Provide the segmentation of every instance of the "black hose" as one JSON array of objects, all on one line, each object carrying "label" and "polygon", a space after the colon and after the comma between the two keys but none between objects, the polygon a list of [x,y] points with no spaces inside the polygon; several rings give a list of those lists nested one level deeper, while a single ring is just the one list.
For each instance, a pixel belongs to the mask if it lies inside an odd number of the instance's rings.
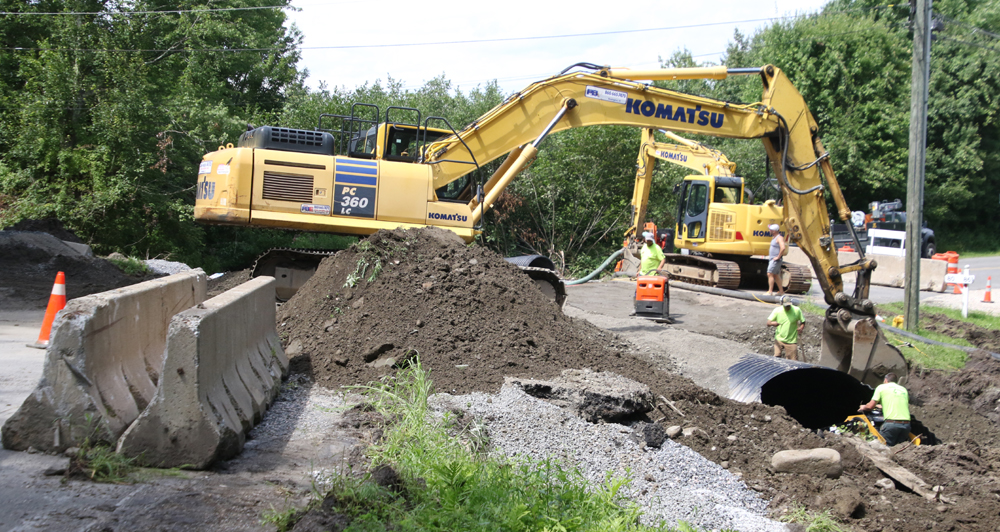
[{"label": "black hose", "polygon": [[900,329],[884,324],[880,325],[887,330],[896,334],[925,343],[960,350],[970,354],[978,351],[982,351],[990,355],[995,359],[1000,360],[1000,354],[995,353],[978,348],[954,345],[925,338],[916,334]]},{"label": "black hose", "polygon": [[[752,293],[740,291],[692,284],[679,281],[669,281],[670,286],[683,289],[717,295],[742,299],[750,301],[779,304],[782,296],[757,295]],[[792,303],[799,306],[802,302],[801,299],[792,298]]]}]

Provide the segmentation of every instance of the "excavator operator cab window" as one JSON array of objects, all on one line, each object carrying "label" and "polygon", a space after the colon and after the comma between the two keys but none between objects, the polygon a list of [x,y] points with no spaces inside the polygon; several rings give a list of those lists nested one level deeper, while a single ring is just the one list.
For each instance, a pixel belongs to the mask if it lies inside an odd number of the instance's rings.
[{"label": "excavator operator cab window", "polygon": [[376,149],[377,139],[377,128],[372,127],[362,136],[357,137],[351,140],[349,148],[349,155],[354,157],[369,158],[374,158]]},{"label": "excavator operator cab window", "polygon": [[705,223],[707,217],[707,213],[709,189],[708,183],[703,181],[690,182],[685,200],[684,223],[686,227],[686,237],[690,239],[704,239]]},{"label": "excavator operator cab window", "polygon": [[447,133],[427,130],[425,136],[423,130],[419,130],[413,126],[403,127],[396,125],[389,125],[387,131],[387,141],[384,156],[386,160],[409,162],[416,162],[422,144],[429,144],[437,140]]},{"label": "excavator operator cab window", "polygon": [[695,217],[704,212],[707,206],[707,193],[708,189],[707,185],[698,183],[693,185],[690,189],[687,202],[687,215],[690,217]]},{"label": "excavator operator cab window", "polygon": [[471,184],[472,177],[470,173],[441,187],[436,190],[436,194],[439,201],[462,202],[467,202],[472,199]]},{"label": "excavator operator cab window", "polygon": [[741,190],[742,192],[742,178],[735,178],[719,177],[715,179],[714,187],[715,186],[712,203],[718,203],[737,204],[742,203]]}]

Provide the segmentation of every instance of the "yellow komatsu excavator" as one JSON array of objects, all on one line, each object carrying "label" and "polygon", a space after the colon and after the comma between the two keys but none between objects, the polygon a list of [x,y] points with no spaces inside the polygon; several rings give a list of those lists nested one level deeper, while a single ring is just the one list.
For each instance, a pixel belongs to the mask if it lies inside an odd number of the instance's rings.
[{"label": "yellow komatsu excavator", "polygon": [[[734,138],[762,140],[783,193],[782,213],[788,237],[808,255],[829,307],[824,321],[822,365],[850,373],[862,381],[877,384],[888,370],[906,376],[906,363],[898,351],[887,344],[874,319],[874,303],[868,299],[870,272],[877,264],[868,256],[848,265],[839,265],[823,191],[829,189],[843,221],[851,216],[819,136],[817,124],[801,96],[781,70],[773,66],[728,69],[721,67],[637,71],[580,63],[518,92],[458,132],[442,118],[430,117],[402,129],[412,134],[414,146],[390,156],[400,124],[374,107],[370,127],[363,130],[354,112],[344,119],[348,133],[338,144],[331,132],[260,128],[245,133],[236,147],[225,147],[204,156],[199,171],[195,216],[200,222],[296,229],[360,235],[401,227],[437,226],[450,229],[469,242],[479,233],[483,212],[536,156],[540,144],[549,134],[573,127],[612,124]],[[657,88],[649,80],[704,79],[722,80],[733,75],[758,75],[764,88],[760,103],[738,104]],[[491,177],[474,183],[470,176],[479,166],[505,155],[506,159]],[[854,293],[845,293],[842,275],[858,271]],[[767,229],[763,219],[755,230]]]},{"label": "yellow komatsu excavator", "polygon": [[[622,261],[620,271],[637,271],[638,263],[634,256],[637,250],[635,238],[646,214],[654,165],[657,160],[679,165],[703,173],[685,177],[675,190],[678,195],[678,208],[672,245],[683,250],[689,250],[690,254],[666,253],[666,270],[673,279],[691,283],[731,289],[755,283],[766,284],[767,260],[753,257],[767,255],[771,237],[766,227],[773,223],[784,225],[782,209],[771,199],[758,206],[752,204],[743,178],[735,175],[736,165],[719,151],[667,131],[662,131],[673,143],[656,142],[653,129],[644,128],[637,162],[637,171],[632,203],[632,222],[626,233],[625,244],[633,256]],[[802,293],[808,291],[812,274],[805,266],[785,264],[782,269],[782,283],[787,293]]]}]

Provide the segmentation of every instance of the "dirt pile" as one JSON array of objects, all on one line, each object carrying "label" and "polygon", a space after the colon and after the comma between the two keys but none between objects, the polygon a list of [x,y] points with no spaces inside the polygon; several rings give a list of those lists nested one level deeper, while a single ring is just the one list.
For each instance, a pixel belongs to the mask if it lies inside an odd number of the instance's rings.
[{"label": "dirt pile", "polygon": [[[278,329],[291,356],[308,356],[315,381],[327,387],[360,384],[380,379],[411,356],[419,355],[439,391],[457,393],[498,391],[506,375],[548,379],[571,367],[631,373],[626,366],[638,363],[626,354],[626,343],[587,323],[568,318],[543,295],[528,277],[493,252],[480,247],[469,247],[450,231],[429,228],[409,231],[382,231],[323,261],[314,276],[278,311]],[[642,362],[639,372],[651,371],[650,364]]]},{"label": "dirt pile", "polygon": [[950,337],[964,339],[975,347],[1000,354],[1000,332],[984,328],[971,323],[965,323],[948,317],[942,314],[931,314],[922,317],[921,326],[928,330],[944,334]]},{"label": "dirt pile", "polygon": [[71,299],[132,284],[142,280],[127,276],[111,263],[106,260],[87,255],[79,250],[68,245],[62,239],[45,232],[6,230],[0,232],[0,288],[0,309],[33,309],[46,307],[57,272],[62,271],[66,274],[67,297]]},{"label": "dirt pile", "polygon": [[912,371],[908,385],[911,399],[911,409],[942,441],[964,442],[974,446],[1000,447],[1000,361],[983,352],[978,352],[971,355],[964,369],[950,373],[940,371],[920,370]]}]

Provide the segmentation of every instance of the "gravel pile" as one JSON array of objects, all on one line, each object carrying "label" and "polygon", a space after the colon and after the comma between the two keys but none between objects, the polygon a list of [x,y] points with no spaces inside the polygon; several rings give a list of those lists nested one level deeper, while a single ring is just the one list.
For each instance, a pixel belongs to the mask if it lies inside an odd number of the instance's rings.
[{"label": "gravel pile", "polygon": [[191,267],[183,263],[156,259],[150,259],[144,261],[148,269],[153,273],[159,275],[171,275],[193,269]]},{"label": "gravel pile", "polygon": [[459,396],[437,394],[431,398],[431,407],[442,413],[458,408],[484,421],[494,449],[509,457],[523,456],[539,460],[552,457],[562,460],[564,464],[578,467],[587,479],[597,484],[603,482],[609,472],[616,477],[628,477],[633,480],[624,493],[644,510],[644,524],[655,525],[662,520],[672,527],[681,521],[711,530],[732,529],[744,532],[788,530],[784,524],[765,518],[767,503],[737,477],[687,447],[668,439],[659,449],[642,447],[630,438],[631,428],[617,424],[591,424],[563,409],[528,395],[516,387],[505,385],[498,395],[475,393]]}]

